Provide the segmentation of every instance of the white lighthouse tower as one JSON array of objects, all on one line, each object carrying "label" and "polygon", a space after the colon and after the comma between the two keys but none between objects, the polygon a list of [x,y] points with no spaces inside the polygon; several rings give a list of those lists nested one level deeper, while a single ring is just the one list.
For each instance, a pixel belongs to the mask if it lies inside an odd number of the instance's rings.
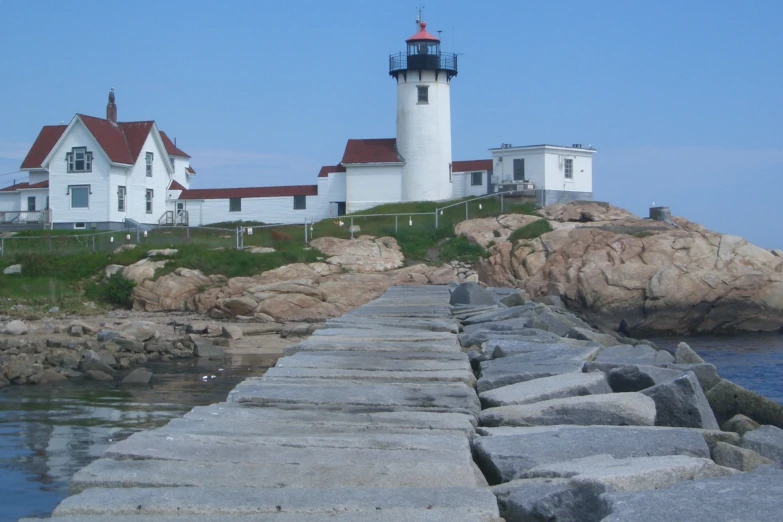
[{"label": "white lighthouse tower", "polygon": [[426,31],[426,23],[419,22],[420,31],[408,39],[406,52],[390,55],[390,75],[397,80],[397,103],[396,136],[397,151],[405,161],[402,178],[402,197],[403,201],[443,200],[452,198],[451,171],[451,152],[450,81],[457,73],[457,55],[450,53],[441,53],[440,40]]}]

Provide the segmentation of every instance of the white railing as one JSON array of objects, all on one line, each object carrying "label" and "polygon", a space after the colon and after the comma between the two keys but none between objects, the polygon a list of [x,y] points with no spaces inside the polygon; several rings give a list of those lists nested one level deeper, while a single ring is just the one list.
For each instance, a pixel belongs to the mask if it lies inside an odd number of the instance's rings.
[{"label": "white railing", "polygon": [[10,225],[23,224],[42,224],[45,226],[51,225],[51,210],[44,210],[40,211],[6,211],[0,212],[0,224]]}]

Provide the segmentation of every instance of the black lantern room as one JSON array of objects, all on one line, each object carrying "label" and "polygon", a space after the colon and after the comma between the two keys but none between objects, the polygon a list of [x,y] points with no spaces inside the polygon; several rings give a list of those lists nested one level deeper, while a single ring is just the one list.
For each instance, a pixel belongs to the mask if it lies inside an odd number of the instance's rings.
[{"label": "black lantern room", "polygon": [[457,74],[457,56],[452,53],[442,53],[440,49],[440,39],[426,31],[426,22],[420,22],[420,31],[407,40],[407,52],[390,55],[390,74],[396,78],[398,74],[408,71],[416,71],[431,70],[437,72],[444,72],[449,79]]}]

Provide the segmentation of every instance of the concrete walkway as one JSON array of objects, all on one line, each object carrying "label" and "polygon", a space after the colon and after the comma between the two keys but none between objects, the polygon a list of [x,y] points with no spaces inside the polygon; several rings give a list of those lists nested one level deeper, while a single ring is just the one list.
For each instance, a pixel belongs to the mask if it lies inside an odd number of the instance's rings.
[{"label": "concrete walkway", "polygon": [[500,521],[496,499],[473,461],[470,446],[480,406],[470,365],[456,338],[458,323],[450,317],[447,287],[393,287],[380,298],[333,321],[299,345],[287,348],[285,357],[263,377],[245,380],[230,393],[227,402],[198,408],[162,428],[138,433],[110,448],[103,457],[75,474],[72,484],[74,494],[59,505],[52,516],[60,522],[133,518],[134,522],[154,520],[317,522],[322,521]]}]

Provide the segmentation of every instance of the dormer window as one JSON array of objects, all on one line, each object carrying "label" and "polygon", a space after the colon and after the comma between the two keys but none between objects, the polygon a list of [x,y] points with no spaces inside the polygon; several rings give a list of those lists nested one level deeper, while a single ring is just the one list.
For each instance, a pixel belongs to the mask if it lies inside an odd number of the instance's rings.
[{"label": "dormer window", "polygon": [[153,160],[154,156],[152,152],[146,152],[146,176],[148,177],[152,177],[152,172]]},{"label": "dormer window", "polygon": [[175,169],[175,160],[173,156],[170,156],[169,158],[172,169]]},{"label": "dormer window", "polygon": [[92,152],[87,151],[86,147],[73,147],[71,152],[66,154],[67,168],[67,172],[71,173],[78,172],[91,172],[92,160]]}]

